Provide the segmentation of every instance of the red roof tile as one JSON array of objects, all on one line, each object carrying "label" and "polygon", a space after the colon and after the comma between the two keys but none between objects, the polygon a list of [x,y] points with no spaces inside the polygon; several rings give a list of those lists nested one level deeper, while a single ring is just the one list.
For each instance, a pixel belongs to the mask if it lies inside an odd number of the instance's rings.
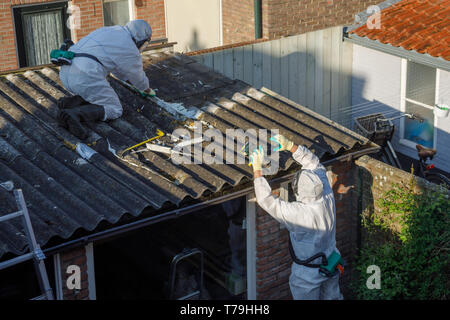
[{"label": "red roof tile", "polygon": [[397,47],[401,47],[407,50],[413,50],[423,54],[426,53],[435,57],[439,57],[450,61],[450,0],[403,0],[381,11],[380,24],[380,29],[369,29],[367,23],[349,33],[364,37]]}]

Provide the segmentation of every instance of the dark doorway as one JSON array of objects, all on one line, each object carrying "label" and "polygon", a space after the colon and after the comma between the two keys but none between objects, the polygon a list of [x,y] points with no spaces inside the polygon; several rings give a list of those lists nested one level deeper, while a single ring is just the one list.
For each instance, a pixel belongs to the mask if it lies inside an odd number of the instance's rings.
[{"label": "dark doorway", "polygon": [[246,232],[245,228],[246,198],[242,197],[174,219],[158,223],[115,240],[95,245],[94,250],[97,299],[164,299],[184,297],[198,288],[199,284],[198,277],[200,266],[200,256],[196,255],[184,260],[177,265],[176,279],[174,287],[171,286],[170,277],[171,264],[175,256],[187,250],[198,249],[203,253],[203,284],[201,297],[195,296],[190,299],[215,300],[246,299]]}]

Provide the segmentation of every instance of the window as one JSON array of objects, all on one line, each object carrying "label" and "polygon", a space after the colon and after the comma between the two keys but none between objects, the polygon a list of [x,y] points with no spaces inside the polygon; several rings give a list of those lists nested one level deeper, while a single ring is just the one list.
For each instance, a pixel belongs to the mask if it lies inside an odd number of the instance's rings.
[{"label": "window", "polygon": [[68,18],[67,11],[67,1],[62,3],[43,5],[37,5],[13,8],[16,31],[16,40],[20,67],[35,66],[50,63],[50,54],[51,50],[59,48],[65,39],[70,39],[70,30],[66,27],[66,22]]},{"label": "window", "polygon": [[124,25],[131,20],[130,7],[129,0],[103,0],[103,4],[104,24],[106,26],[120,25]]},{"label": "window", "polygon": [[413,62],[407,60],[402,67],[407,69],[403,71],[403,82],[402,105],[402,111],[406,113],[413,113],[424,119],[423,123],[408,118],[402,119],[402,128],[401,130],[402,142],[414,148],[416,144],[420,144],[426,147],[433,148],[435,143],[435,120],[433,110],[436,94],[436,86],[437,72],[435,68],[430,67]]}]

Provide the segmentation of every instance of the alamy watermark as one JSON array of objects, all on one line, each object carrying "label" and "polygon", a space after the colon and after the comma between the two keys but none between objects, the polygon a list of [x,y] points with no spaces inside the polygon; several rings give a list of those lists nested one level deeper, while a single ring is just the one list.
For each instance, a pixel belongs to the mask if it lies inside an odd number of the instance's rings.
[{"label": "alamy watermark", "polygon": [[71,4],[70,3],[67,9],[67,13],[69,14],[69,18],[67,19],[66,24],[67,28],[71,30],[77,30],[81,29],[81,11],[79,6]]},{"label": "alamy watermark", "polygon": [[69,265],[66,271],[67,274],[71,275],[67,278],[66,285],[69,290],[80,290],[81,288],[81,270],[79,266],[77,265]]},{"label": "alamy watermark", "polygon": [[369,290],[377,289],[381,289],[381,272],[380,268],[376,265],[370,265],[369,267],[368,265],[366,272],[372,275],[367,278],[366,285]]},{"label": "alamy watermark", "polygon": [[[366,13],[370,14],[371,15],[367,18],[366,25],[369,30],[376,29],[381,29],[381,9],[379,6],[375,5],[371,5],[366,9]],[[361,23],[361,18],[358,14],[355,17],[355,23]]]}]

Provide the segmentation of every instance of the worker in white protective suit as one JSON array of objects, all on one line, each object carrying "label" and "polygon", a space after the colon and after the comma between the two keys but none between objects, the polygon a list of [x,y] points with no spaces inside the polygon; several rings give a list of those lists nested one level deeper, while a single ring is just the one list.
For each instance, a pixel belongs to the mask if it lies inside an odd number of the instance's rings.
[{"label": "worker in white protective suit", "polygon": [[87,139],[87,131],[80,122],[103,120],[110,120],[118,118],[122,115],[123,109],[120,101],[116,93],[112,88],[106,78],[109,73],[113,73],[117,78],[129,82],[138,89],[150,95],[155,95],[154,91],[149,87],[149,80],[144,72],[141,54],[151,39],[152,30],[149,24],[143,20],[134,20],[122,26],[103,27],[94,31],[69,48],[75,55],[70,65],[62,65],[60,72],[60,79],[65,88],[75,95],[71,97],[64,97],[58,101],[59,112],[58,119],[60,125],[66,128],[72,133],[81,139]]},{"label": "worker in white protective suit", "polygon": [[335,236],[336,228],[336,216],[334,195],[326,174],[326,169],[319,161],[318,157],[305,147],[296,145],[282,135],[277,135],[271,139],[280,144],[279,151],[287,150],[291,152],[294,160],[298,162],[302,167],[292,184],[297,201],[293,202],[284,201],[272,195],[272,190],[262,173],[262,166],[264,159],[264,150],[260,149],[253,152],[250,157],[254,172],[254,186],[258,205],[278,221],[286,226],[290,234],[290,245],[294,261],[292,265],[289,283],[292,295],[295,300],[343,299],[339,287],[339,272],[329,277],[320,274],[318,266],[323,262],[317,253],[322,253],[328,258],[333,251],[337,252]]}]

